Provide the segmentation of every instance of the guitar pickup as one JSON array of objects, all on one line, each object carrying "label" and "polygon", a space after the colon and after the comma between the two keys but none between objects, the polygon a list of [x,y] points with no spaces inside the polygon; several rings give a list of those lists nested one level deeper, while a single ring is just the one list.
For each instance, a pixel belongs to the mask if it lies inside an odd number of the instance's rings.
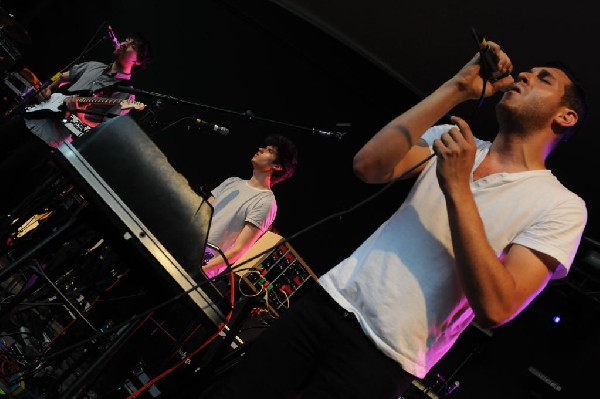
[{"label": "guitar pickup", "polygon": [[78,118],[72,114],[66,118],[61,121],[67,129],[72,132],[75,136],[80,137],[91,130],[92,128],[84,123]]}]

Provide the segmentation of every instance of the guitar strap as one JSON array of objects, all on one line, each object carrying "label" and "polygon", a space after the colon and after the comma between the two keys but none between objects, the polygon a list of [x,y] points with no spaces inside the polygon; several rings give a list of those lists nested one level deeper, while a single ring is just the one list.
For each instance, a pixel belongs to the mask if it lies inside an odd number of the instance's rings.
[{"label": "guitar strap", "polygon": [[127,80],[122,80],[106,86],[99,90],[107,90],[111,93],[121,92],[123,93],[127,93],[118,89],[122,88],[129,89],[134,89],[133,85]]},{"label": "guitar strap", "polygon": [[86,90],[68,91],[68,84],[55,91],[68,96],[73,95],[80,97],[112,97],[113,93],[121,92],[119,89],[120,87],[134,89],[130,82],[126,80],[122,80],[103,87],[95,91],[90,90]]}]

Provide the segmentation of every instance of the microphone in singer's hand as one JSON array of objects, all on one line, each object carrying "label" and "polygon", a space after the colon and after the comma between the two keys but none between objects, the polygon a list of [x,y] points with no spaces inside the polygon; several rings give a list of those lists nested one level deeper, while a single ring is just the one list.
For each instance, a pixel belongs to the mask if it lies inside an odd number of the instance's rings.
[{"label": "microphone in singer's hand", "polygon": [[499,59],[497,55],[487,42],[487,41],[473,26],[472,30],[473,36],[478,46],[479,50],[483,75],[483,78],[493,83],[509,75],[508,73],[498,74],[498,63]]}]

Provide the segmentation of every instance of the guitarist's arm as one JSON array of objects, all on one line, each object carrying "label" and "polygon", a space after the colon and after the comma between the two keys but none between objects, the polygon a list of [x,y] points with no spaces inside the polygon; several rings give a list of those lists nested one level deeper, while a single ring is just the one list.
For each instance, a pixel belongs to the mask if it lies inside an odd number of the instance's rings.
[{"label": "guitarist's arm", "polygon": [[50,97],[55,88],[59,86],[62,83],[69,80],[69,71],[63,72],[60,76],[60,78],[55,80],[36,95],[35,99],[38,103],[42,102]]}]

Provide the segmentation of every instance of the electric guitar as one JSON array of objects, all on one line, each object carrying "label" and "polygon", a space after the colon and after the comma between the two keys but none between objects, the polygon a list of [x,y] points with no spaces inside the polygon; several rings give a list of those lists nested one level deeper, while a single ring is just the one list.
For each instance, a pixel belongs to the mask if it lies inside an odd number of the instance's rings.
[{"label": "electric guitar", "polygon": [[[86,118],[84,112],[79,113],[71,111],[65,112],[64,104],[66,99],[70,97],[61,93],[52,93],[50,97],[38,104],[30,105],[25,108],[25,112],[29,113],[41,111],[48,111],[58,113],[65,113],[65,117],[62,122],[67,128],[77,136],[80,136],[99,124],[100,122],[92,121]],[[121,99],[98,97],[81,97],[77,96],[77,103],[88,105],[93,104],[120,105],[121,109],[130,109],[141,110],[145,108],[145,104],[140,102]],[[77,116],[74,114],[80,114]]]},{"label": "electric guitar", "polygon": [[[116,105],[120,105],[122,109],[132,109],[141,110],[145,108],[145,104],[139,102],[113,98],[93,97],[77,97],[78,104],[97,104]],[[70,97],[61,93],[53,93],[49,98],[38,104],[32,105],[25,108],[25,112],[34,112],[43,110],[47,110],[55,112],[63,112],[63,106],[67,98]]]}]

